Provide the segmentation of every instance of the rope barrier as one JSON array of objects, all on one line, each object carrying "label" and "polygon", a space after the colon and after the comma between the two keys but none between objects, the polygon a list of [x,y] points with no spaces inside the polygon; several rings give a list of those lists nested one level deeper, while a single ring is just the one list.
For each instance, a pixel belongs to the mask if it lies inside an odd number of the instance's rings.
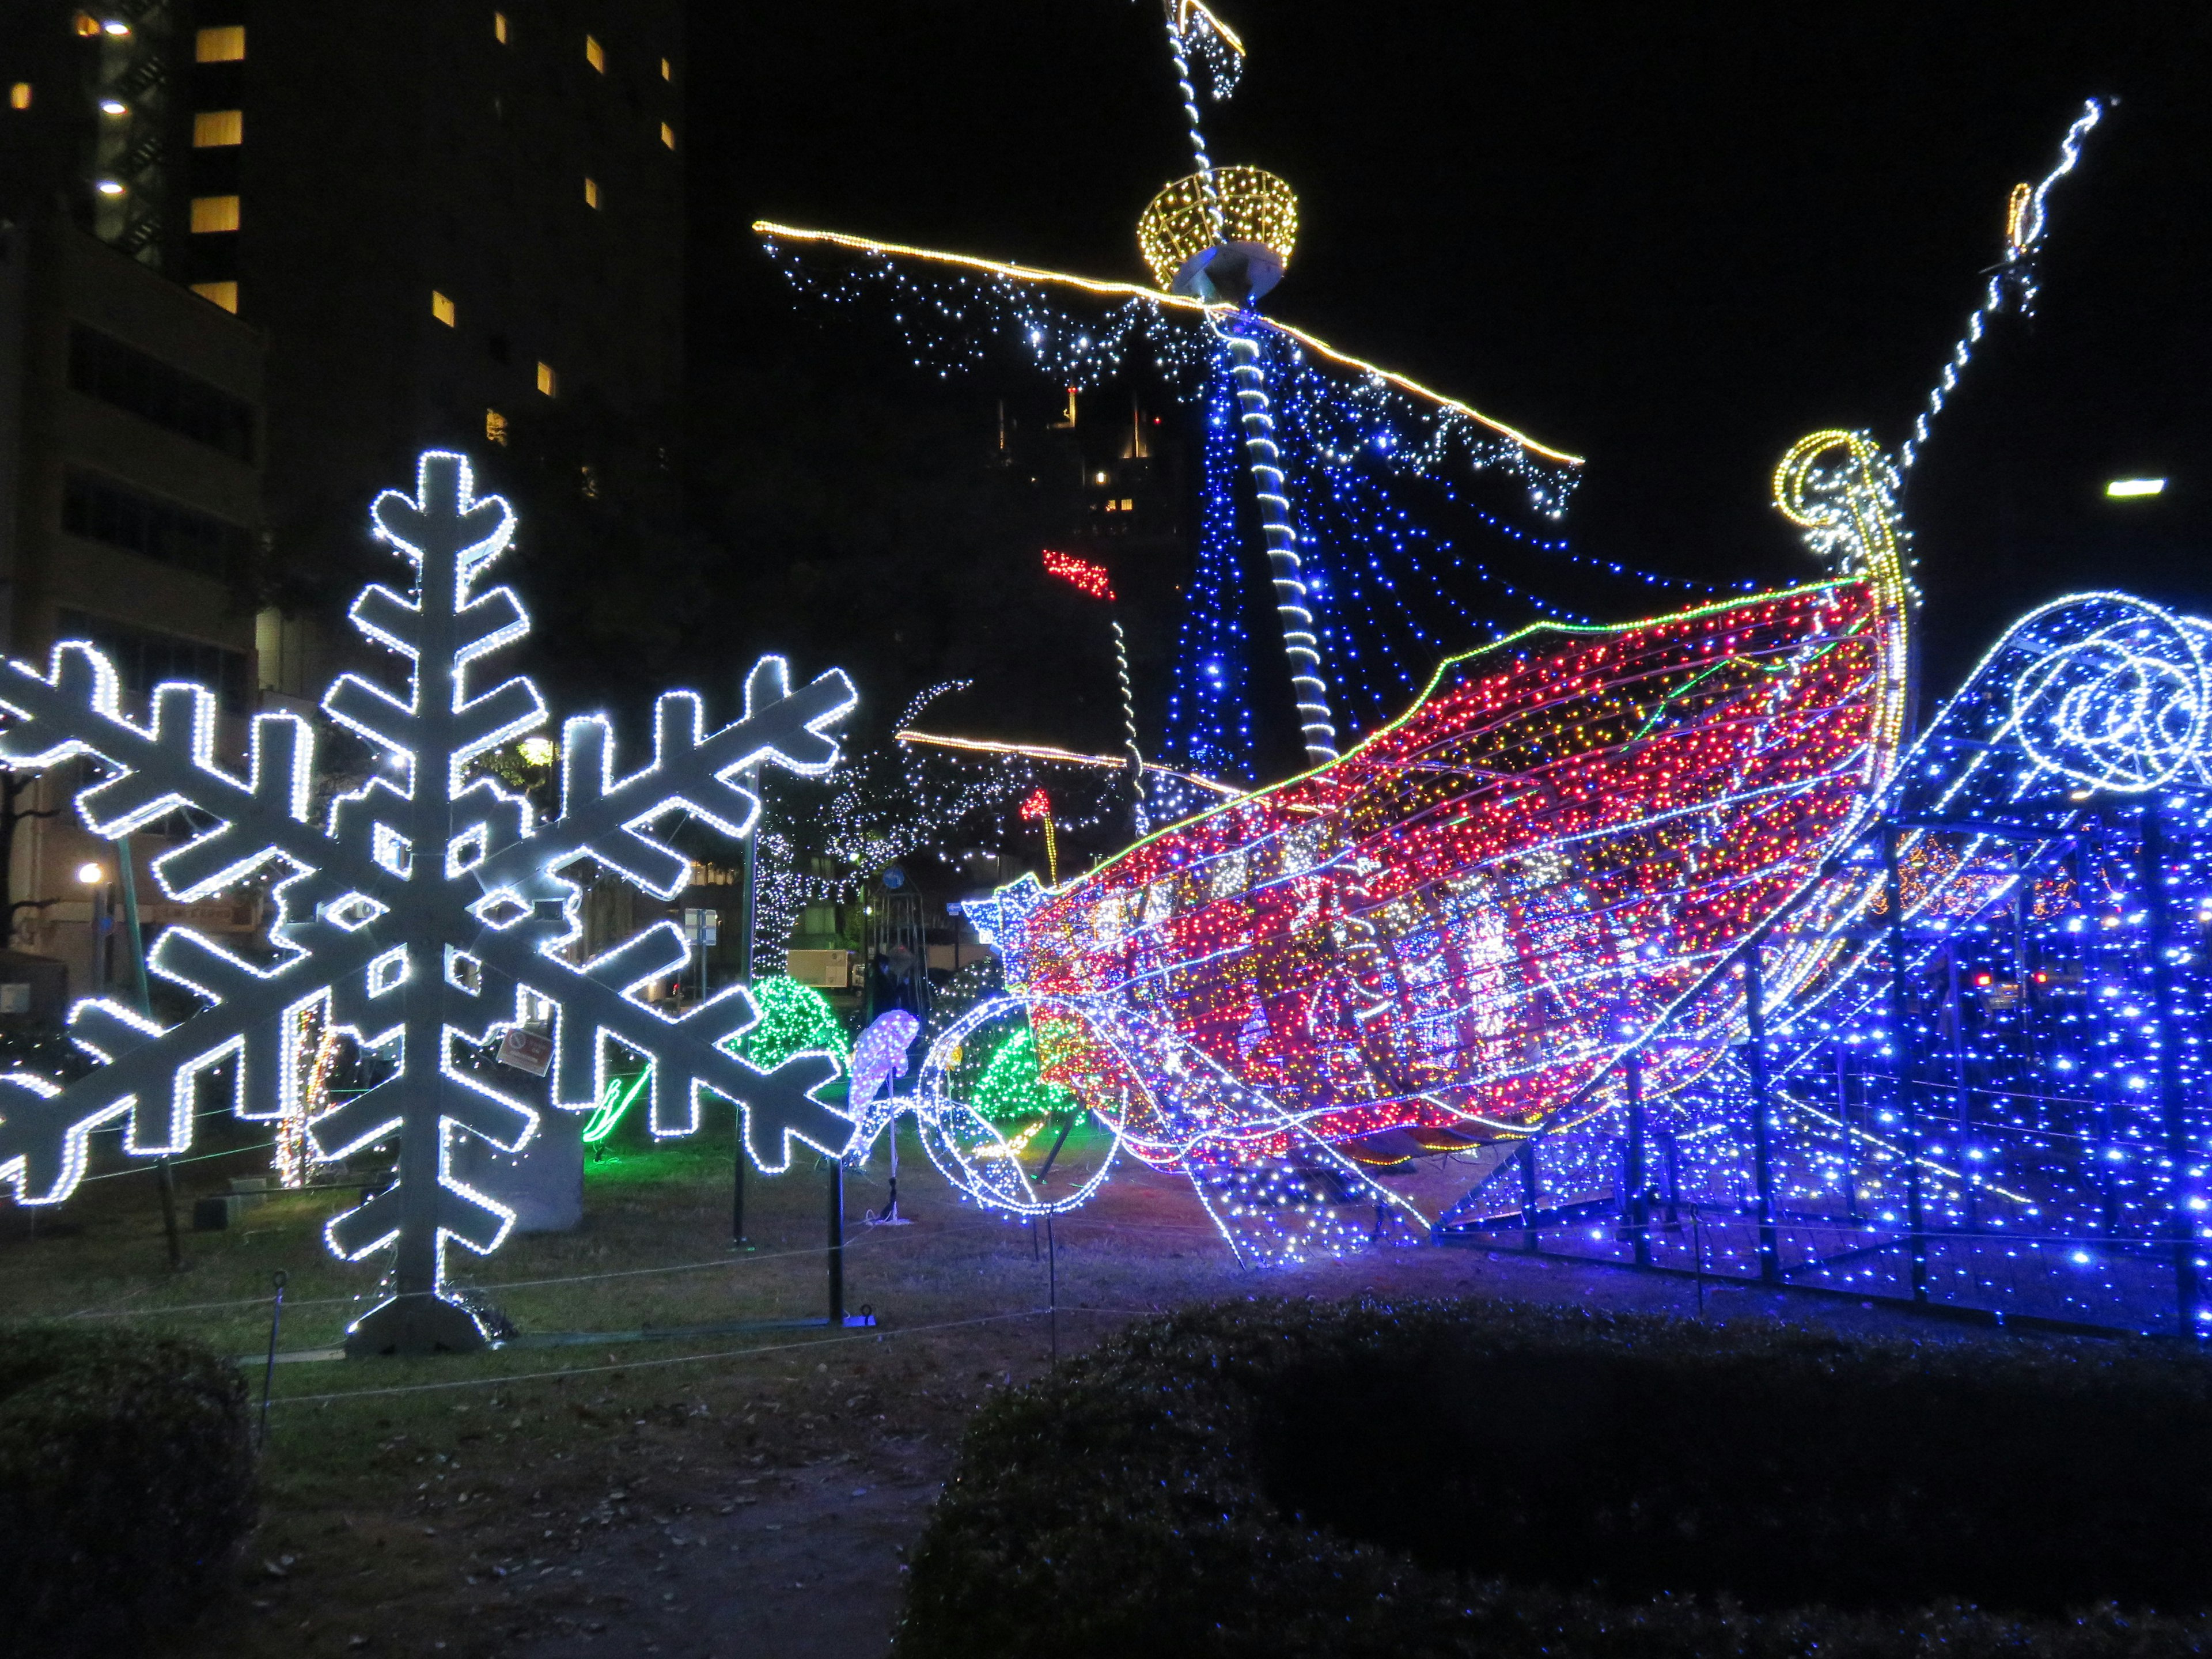
[{"label": "rope barrier", "polygon": [[1051,1310],[1039,1308],[890,1330],[871,1328],[842,1335],[695,1354],[377,1389],[346,1390],[320,1395],[282,1396],[271,1400],[271,1406],[319,1404],[359,1398],[381,1397],[473,1388],[496,1387],[562,1377],[655,1368],[773,1353],[864,1340],[884,1340],[894,1336],[920,1334],[1044,1316]]},{"label": "rope barrier", "polygon": [[[743,1266],[769,1261],[826,1256],[833,1247],[826,1245],[767,1252],[753,1252],[718,1260],[672,1264],[665,1266],[475,1285],[456,1285],[452,1288],[473,1292],[491,1292]],[[196,1304],[81,1310],[58,1316],[43,1316],[65,1320],[133,1317],[267,1305],[268,1296]],[[356,1303],[373,1298],[374,1292],[366,1291],[349,1295],[309,1298],[287,1298],[290,1310]],[[943,1237],[948,1233],[979,1231],[1005,1224],[979,1221],[957,1228],[938,1228],[930,1236]],[[878,1235],[873,1231],[856,1236],[839,1248],[849,1252]]]},{"label": "rope barrier", "polygon": [[[172,1168],[186,1164],[267,1150],[276,1144],[272,1140],[181,1158],[171,1158],[168,1161]],[[79,1184],[88,1184],[92,1182],[142,1174],[158,1175],[158,1164],[149,1162],[143,1164],[86,1176]],[[280,1188],[279,1191],[302,1190]]]}]

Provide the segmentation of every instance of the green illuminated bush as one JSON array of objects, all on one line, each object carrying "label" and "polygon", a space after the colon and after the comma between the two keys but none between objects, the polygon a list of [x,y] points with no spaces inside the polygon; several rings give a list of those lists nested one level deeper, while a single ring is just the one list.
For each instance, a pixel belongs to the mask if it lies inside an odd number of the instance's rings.
[{"label": "green illuminated bush", "polygon": [[822,993],[785,975],[761,978],[751,988],[751,996],[761,1018],[734,1044],[746,1060],[762,1069],[773,1069],[796,1053],[823,1049],[836,1055],[842,1063],[850,1064],[851,1044],[841,1019]]},{"label": "green illuminated bush", "polygon": [[1871,1343],[1759,1322],[1712,1328],[1664,1319],[1474,1303],[1240,1304],[1189,1311],[1132,1329],[1053,1380],[1000,1400],[980,1416],[915,1560],[898,1650],[907,1659],[1153,1655],[1482,1656],[1484,1659],[1905,1659],[2203,1654],[2212,1640],[2212,1369],[2193,1354],[2120,1344]]},{"label": "green illuminated bush", "polygon": [[995,1046],[975,1087],[972,1104],[981,1115],[996,1121],[1015,1121],[1042,1115],[1064,1113],[1076,1109],[1073,1091],[1042,1079],[1035,1032],[1026,1023],[1011,1030]]},{"label": "green illuminated bush", "polygon": [[143,1653],[214,1594],[253,1518],[252,1464],[246,1391],[236,1367],[197,1343],[131,1332],[30,1328],[0,1331],[0,1651],[28,1656]]}]

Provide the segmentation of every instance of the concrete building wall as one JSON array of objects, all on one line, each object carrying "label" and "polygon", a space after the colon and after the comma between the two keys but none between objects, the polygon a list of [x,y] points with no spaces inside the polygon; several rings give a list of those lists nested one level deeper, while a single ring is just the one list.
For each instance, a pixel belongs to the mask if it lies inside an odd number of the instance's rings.
[{"label": "concrete building wall", "polygon": [[[9,656],[44,665],[58,638],[91,636],[107,648],[125,681],[125,711],[142,715],[147,681],[214,666],[216,682],[246,692],[224,709],[218,746],[228,759],[241,758],[254,677],[253,556],[263,529],[261,398],[265,343],[258,331],[74,226],[59,211],[0,231],[0,570]],[[95,981],[93,919],[99,897],[115,901],[116,849],[83,830],[70,804],[85,763],[68,763],[0,802],[8,895],[17,945],[68,963],[72,995],[86,994]],[[234,452],[177,428],[179,400],[199,408],[213,397],[245,413]],[[167,841],[154,830],[133,838],[138,897],[149,924],[179,920],[144,873]],[[252,916],[252,902],[218,903],[194,920],[228,931]],[[85,341],[131,374],[103,380],[86,372]],[[226,552],[222,574],[192,566],[212,533]],[[99,514],[70,509],[72,488],[106,504]],[[101,870],[98,883],[78,878],[86,866]]]}]

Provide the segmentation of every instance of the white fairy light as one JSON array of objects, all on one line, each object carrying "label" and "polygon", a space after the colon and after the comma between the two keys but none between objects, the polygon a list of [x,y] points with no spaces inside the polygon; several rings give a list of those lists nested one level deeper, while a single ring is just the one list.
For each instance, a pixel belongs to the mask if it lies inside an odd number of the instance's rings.
[{"label": "white fairy light", "polygon": [[104,1000],[77,1005],[70,1035],[102,1065],[58,1089],[21,1074],[0,1117],[0,1176],[24,1202],[59,1203],[82,1177],[88,1129],[126,1115],[127,1152],[179,1153],[189,1145],[195,1079],[220,1060],[233,1059],[236,1109],[252,1117],[297,1112],[303,1011],[320,1006],[326,1027],[372,1048],[398,1041],[396,1073],[306,1126],[313,1156],[326,1161],[397,1138],[398,1180],[328,1224],[331,1248],[347,1260],[395,1247],[394,1297],[356,1325],[361,1344],[466,1346],[481,1338],[471,1316],[446,1295],[447,1243],[488,1254],[507,1237],[513,1212],[453,1176],[451,1148],[460,1133],[517,1152],[538,1132],[538,1110],[453,1063],[453,1042],[486,1043],[541,1001],[556,1015],[553,1103],[583,1110],[602,1098],[610,1042],[652,1063],[654,1133],[688,1133],[708,1093],[733,1103],[746,1155],[769,1172],[786,1168],[798,1143],[835,1155],[850,1141],[850,1121],[816,1097],[839,1069],[831,1055],[800,1054],[763,1073],[726,1047],[756,1019],[751,1000],[737,987],[671,1019],[635,994],[690,959],[679,931],[664,922],[580,965],[557,954],[580,933],[577,888],[555,872],[587,857],[664,898],[678,889],[687,864],[654,830],[680,812],[740,836],[752,829],[759,803],[735,779],[763,765],[816,775],[836,763],[830,727],[854,706],[851,684],[834,671],[794,691],[781,659],[764,659],[748,677],[744,718],[711,732],[695,693],[669,693],[657,708],[653,763],[621,775],[606,721],[575,720],[564,730],[562,816],[538,825],[526,800],[466,771],[472,760],[544,721],[543,699],[519,676],[471,696],[470,665],[527,632],[528,617],[509,589],[475,592],[475,578],[512,540],[515,517],[499,497],[477,497],[466,458],[435,451],[422,456],[413,495],[386,491],[373,509],[378,534],[416,568],[412,595],[372,586],[351,611],[362,633],[406,657],[413,670],[404,697],[356,674],[341,676],[324,702],[331,718],[377,744],[397,765],[332,805],[326,826],[307,823],[313,734],[290,714],[256,717],[246,780],[227,775],[213,758],[213,693],[192,685],[157,687],[145,728],[122,717],[112,666],[82,641],[57,647],[49,676],[17,663],[0,677],[0,702],[17,720],[0,738],[0,755],[23,769],[89,754],[108,775],[79,793],[79,811],[94,833],[118,837],[188,806],[214,822],[151,865],[165,894],[193,900],[276,865],[275,964],[252,964],[186,927],[167,929],[149,953],[149,970],[205,998],[209,1006],[167,1028]]}]

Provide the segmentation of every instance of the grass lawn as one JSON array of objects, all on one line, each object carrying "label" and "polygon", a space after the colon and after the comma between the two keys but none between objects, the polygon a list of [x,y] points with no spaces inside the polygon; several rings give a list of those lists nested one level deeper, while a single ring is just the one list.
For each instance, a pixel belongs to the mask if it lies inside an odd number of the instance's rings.
[{"label": "grass lawn", "polygon": [[[812,1167],[749,1183],[749,1253],[728,1244],[732,1144],[726,1119],[719,1133],[656,1146],[626,1143],[586,1167],[586,1222],[573,1233],[517,1237],[489,1261],[454,1250],[455,1269],[490,1292],[523,1340],[476,1357],[359,1361],[299,1358],[276,1366],[262,1490],[264,1516],[231,1595],[173,1646],[190,1659],[311,1654],[852,1656],[882,1654],[897,1607],[902,1550],[917,1534],[970,1411],[991,1389],[1018,1385],[1121,1321],[1188,1300],[1244,1294],[1480,1293],[1684,1310],[1692,1293],[1684,1282],[1479,1251],[1408,1249],[1265,1275],[1241,1271],[1184,1183],[1126,1163],[1089,1209],[1056,1223],[1059,1316],[1047,1318],[1048,1268],[1040,1237],[960,1200],[906,1138],[900,1184],[913,1227],[869,1229],[860,1217],[883,1202],[883,1158],[848,1178],[847,1306],[876,1310],[876,1330],[793,1329],[652,1337],[678,1328],[820,1317],[825,1307],[826,1176]],[[282,1348],[301,1355],[330,1348],[374,1296],[374,1262],[350,1267],[327,1255],[319,1228],[343,1202],[331,1194],[283,1196],[246,1212],[234,1231],[185,1235],[185,1268],[167,1267],[153,1178],[142,1171],[88,1183],[58,1216],[0,1209],[0,1307],[11,1317],[111,1318],[194,1334],[244,1358],[258,1395],[272,1273],[289,1274]],[[265,1167],[266,1152],[246,1151],[184,1166],[183,1200]],[[1074,1185],[1107,1150],[1104,1137],[1079,1131],[1060,1156],[1052,1186]],[[1715,1291],[1716,1310],[1783,1310],[1772,1291]],[[1824,1320],[1897,1328],[1899,1316],[1816,1304]]]}]

